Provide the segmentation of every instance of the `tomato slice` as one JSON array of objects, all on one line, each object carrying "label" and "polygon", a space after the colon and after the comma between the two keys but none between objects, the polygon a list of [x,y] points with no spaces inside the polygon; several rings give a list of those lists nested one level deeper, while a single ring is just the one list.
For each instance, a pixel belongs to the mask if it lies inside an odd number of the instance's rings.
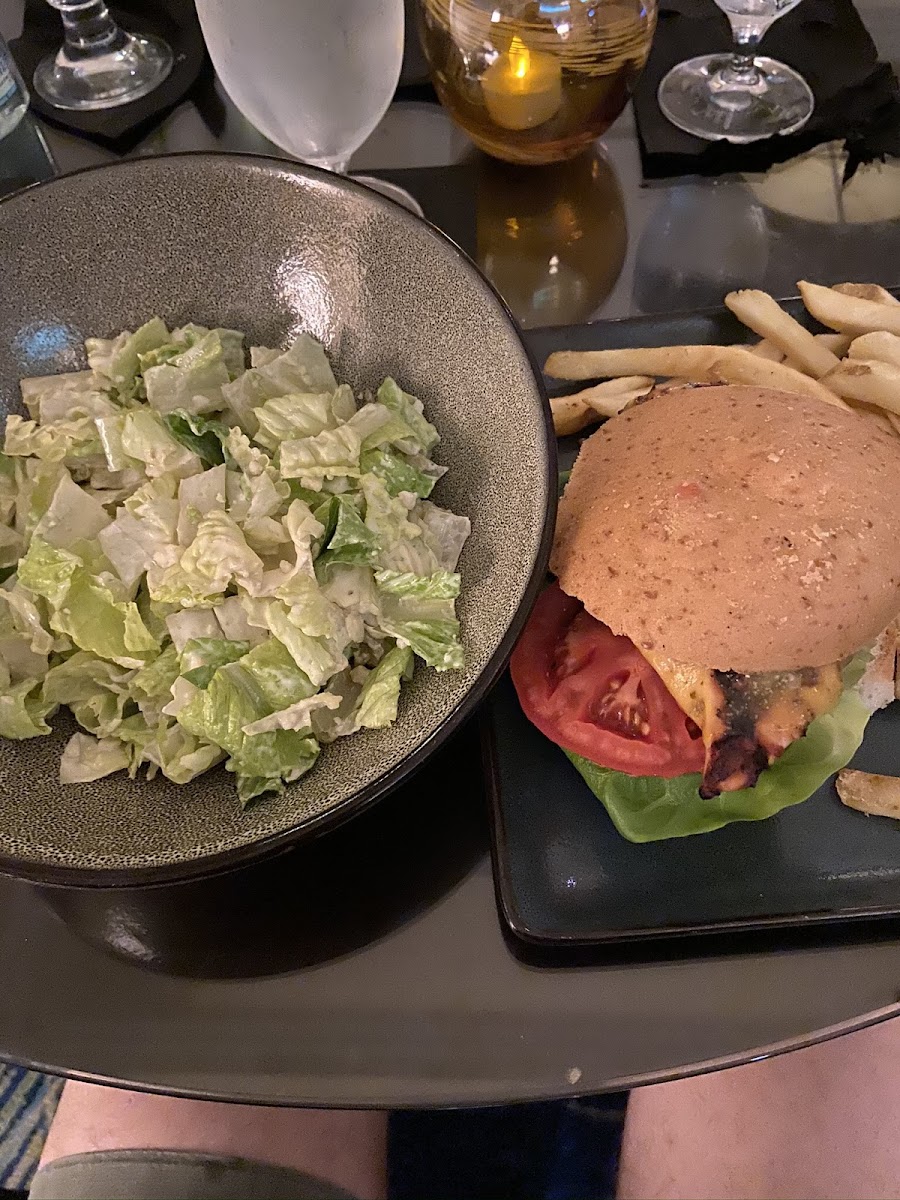
[{"label": "tomato slice", "polygon": [[668,778],[703,770],[705,752],[698,727],[680,708],[655,671],[627,637],[617,635],[585,611],[580,601],[565,594],[555,582],[541,594],[512,656],[511,673],[524,713],[544,734],[559,745],[600,765],[634,775],[653,775]]}]

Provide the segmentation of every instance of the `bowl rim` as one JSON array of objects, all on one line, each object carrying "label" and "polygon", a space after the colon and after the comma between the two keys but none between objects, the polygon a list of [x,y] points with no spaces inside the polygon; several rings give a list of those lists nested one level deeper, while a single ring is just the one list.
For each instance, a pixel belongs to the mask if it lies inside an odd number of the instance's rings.
[{"label": "bowl rim", "polygon": [[451,255],[488,298],[494,301],[531,371],[538,396],[542,401],[547,503],[537,551],[523,596],[497,647],[473,685],[427,739],[397,765],[338,804],[291,827],[240,846],[180,862],[125,868],[72,867],[36,862],[0,852],[0,874],[51,887],[88,888],[141,888],[159,886],[223,874],[324,834],[367,809],[418,772],[433,752],[454,733],[483,701],[505,667],[546,576],[557,508],[557,447],[544,375],[522,331],[505,300],[468,254],[455,241],[430,221],[348,176],[273,155],[199,150],[124,158],[113,162],[96,164],[36,182],[0,198],[0,213],[40,191],[59,187],[70,177],[140,168],[184,160],[255,165],[271,173],[313,179],[356,194],[410,226],[424,226],[429,238]]}]

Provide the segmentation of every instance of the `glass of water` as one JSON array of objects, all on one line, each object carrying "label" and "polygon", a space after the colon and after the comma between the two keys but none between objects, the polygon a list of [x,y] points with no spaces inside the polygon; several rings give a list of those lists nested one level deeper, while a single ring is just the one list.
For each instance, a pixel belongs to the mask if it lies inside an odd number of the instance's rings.
[{"label": "glass of water", "polygon": [[64,31],[64,42],[60,49],[40,62],[33,76],[34,90],[50,105],[65,110],[96,110],[114,107],[133,101],[155,89],[170,73],[174,61],[171,49],[160,37],[130,35],[112,19],[103,0],[47,0],[61,14]]},{"label": "glass of water", "polygon": [[[345,174],[350,157],[374,130],[388,108],[400,76],[404,45],[404,0],[197,0],[196,6],[206,44],[219,79],[239,111],[273,143],[310,164]],[[420,213],[417,202],[398,186],[365,177],[360,180]]]},{"label": "glass of water", "polygon": [[663,79],[657,94],[661,110],[673,124],[689,133],[708,140],[722,139],[740,144],[795,132],[807,123],[814,109],[814,97],[804,78],[786,64],[754,53],[771,23],[795,7],[801,0],[714,0],[729,18],[736,47],[731,55],[715,54],[693,58],[677,65]]}]

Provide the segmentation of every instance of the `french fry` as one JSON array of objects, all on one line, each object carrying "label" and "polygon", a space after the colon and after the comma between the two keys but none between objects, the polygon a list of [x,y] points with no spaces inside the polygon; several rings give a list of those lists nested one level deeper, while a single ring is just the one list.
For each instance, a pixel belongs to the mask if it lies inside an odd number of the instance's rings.
[{"label": "french fry", "polygon": [[655,385],[652,377],[642,375],[618,378],[607,381],[568,395],[550,398],[554,429],[558,437],[578,432],[600,418],[608,418],[616,415],[636,399],[647,394]]},{"label": "french fry", "polygon": [[900,819],[900,778],[868,773],[851,769],[844,769],[837,774],[836,785],[839,796],[844,805],[866,814]]},{"label": "french fry", "polygon": [[557,437],[565,436],[577,433],[599,419],[598,414],[587,404],[573,396],[551,397],[550,404],[554,431]]},{"label": "french fry", "polygon": [[849,347],[848,354],[850,358],[868,361],[876,360],[893,366],[900,367],[900,336],[882,331],[876,331],[862,335],[854,340]]},{"label": "french fry", "polygon": [[890,413],[900,415],[900,368],[878,361],[865,361],[849,358],[842,361],[838,369],[827,376],[827,385],[837,394],[848,400],[859,401],[879,407]]},{"label": "french fry", "polygon": [[798,286],[805,305],[810,313],[823,324],[839,332],[858,335],[877,330],[900,334],[900,306],[861,298],[805,281],[799,281]]},{"label": "french fry", "polygon": [[[893,434],[900,431],[900,417],[896,417],[895,414],[888,413],[877,406],[863,402],[850,402],[850,407],[856,412],[875,423],[886,432]],[[898,423],[896,430],[891,418]]]},{"label": "french fry", "polygon": [[762,359],[741,348],[728,347],[720,350],[710,367],[711,382],[736,383],[810,395],[834,406],[847,407],[845,403],[819,382],[783,363],[776,363]]},{"label": "french fry", "polygon": [[855,283],[834,284],[832,289],[842,294],[879,303],[894,305],[900,305],[900,300],[880,285]]},{"label": "french fry", "polygon": [[654,379],[646,376],[632,376],[604,382],[576,393],[575,397],[591,407],[598,415],[607,418],[617,415],[634,400],[646,395],[654,387]]},{"label": "french fry", "polygon": [[563,351],[552,353],[547,359],[544,369],[546,373],[558,379],[578,381],[607,379],[637,375],[664,377],[679,376],[693,382],[712,382],[709,368],[721,351],[721,347],[701,345],[680,346],[590,351]]},{"label": "french fry", "polygon": [[765,338],[762,338],[759,342],[752,346],[740,347],[748,349],[752,353],[762,358],[776,362],[780,362],[784,360],[785,356],[781,349],[773,343]]},{"label": "french fry", "polygon": [[768,293],[753,288],[729,293],[725,298],[725,304],[741,322],[779,350],[808,374],[820,379],[838,366],[839,359],[825,346],[816,340],[813,334],[782,309]]},{"label": "french fry", "polygon": [[846,353],[853,338],[849,335],[836,333],[819,333],[814,335],[815,339],[829,349],[839,358],[843,357]]},{"label": "french fry", "polygon": [[[821,333],[813,335],[816,341],[820,343],[833,353],[839,360],[846,354],[853,339],[852,335],[833,333]],[[803,371],[803,367],[788,355],[783,361],[793,369]]]},{"label": "french fry", "polygon": [[887,418],[895,433],[900,437],[900,416],[892,412],[884,413]]}]

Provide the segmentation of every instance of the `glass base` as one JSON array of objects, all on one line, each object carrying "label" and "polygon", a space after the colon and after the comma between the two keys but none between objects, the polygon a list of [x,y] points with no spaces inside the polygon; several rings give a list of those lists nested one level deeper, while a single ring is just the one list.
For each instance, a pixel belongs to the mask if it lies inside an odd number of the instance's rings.
[{"label": "glass base", "polygon": [[378,178],[365,175],[352,174],[350,177],[355,181],[391,199],[419,217],[424,217],[423,209],[417,200],[405,189],[393,182]]},{"label": "glass base", "polygon": [[174,60],[170,47],[159,37],[123,34],[114,47],[101,54],[87,54],[80,58],[72,56],[65,44],[57,53],[42,60],[34,72],[34,90],[49,104],[57,108],[69,110],[93,110],[111,108],[131,102],[151,92],[169,76]]},{"label": "glass base", "polygon": [[814,111],[814,97],[806,81],[787,65],[767,57],[753,57],[754,70],[735,70],[732,56],[717,54],[699,57],[680,63],[663,78],[658,91],[658,101],[663,114],[677,127],[692,135],[708,140],[723,139],[731,143],[745,144],[775,135],[785,135],[795,132],[805,125]]}]

